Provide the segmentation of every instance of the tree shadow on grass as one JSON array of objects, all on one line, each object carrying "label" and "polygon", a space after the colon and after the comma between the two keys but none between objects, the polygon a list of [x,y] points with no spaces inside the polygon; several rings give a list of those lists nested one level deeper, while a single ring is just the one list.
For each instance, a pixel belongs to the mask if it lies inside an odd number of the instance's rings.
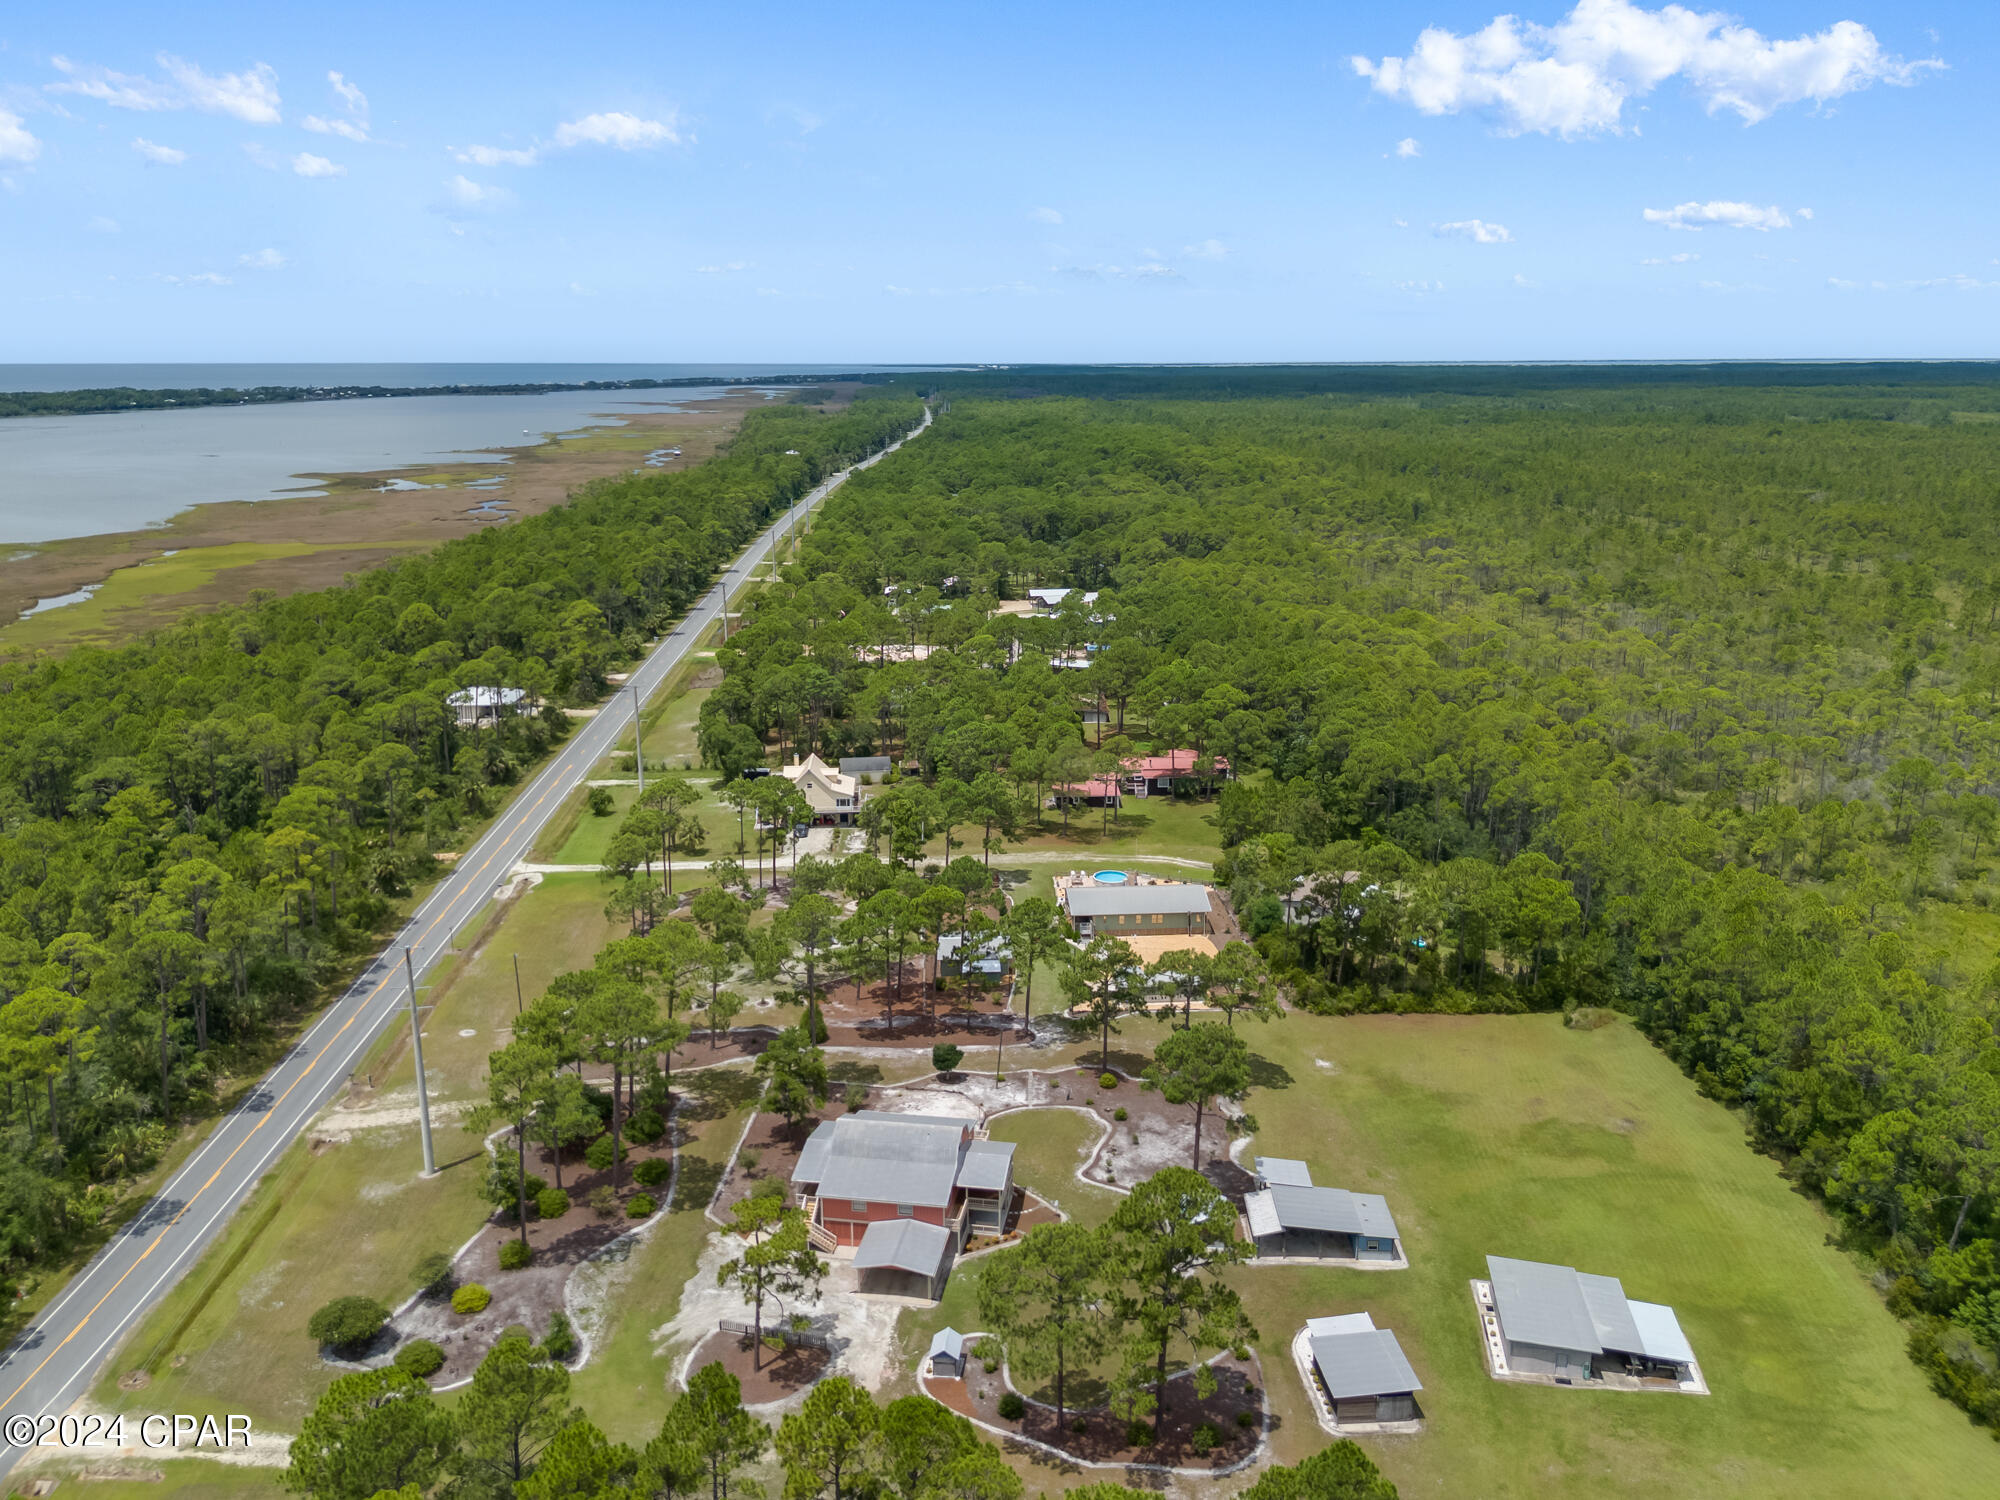
[{"label": "tree shadow on grass", "polygon": [[828,1062],[828,1078],[835,1083],[858,1083],[870,1085],[881,1083],[883,1076],[881,1068],[876,1064],[850,1059],[835,1059]]},{"label": "tree shadow on grass", "polygon": [[722,1179],[724,1168],[722,1163],[700,1157],[683,1155],[680,1162],[680,1175],[671,1212],[703,1211],[713,1196]]},{"label": "tree shadow on grass", "polygon": [[682,1075],[676,1081],[682,1095],[679,1113],[682,1119],[695,1121],[716,1119],[753,1103],[762,1092],[763,1081],[746,1069],[727,1068]]},{"label": "tree shadow on grass", "polygon": [[1290,1087],[1295,1081],[1294,1075],[1281,1064],[1275,1063],[1259,1054],[1251,1052],[1248,1059],[1250,1081],[1253,1087],[1276,1090]]}]

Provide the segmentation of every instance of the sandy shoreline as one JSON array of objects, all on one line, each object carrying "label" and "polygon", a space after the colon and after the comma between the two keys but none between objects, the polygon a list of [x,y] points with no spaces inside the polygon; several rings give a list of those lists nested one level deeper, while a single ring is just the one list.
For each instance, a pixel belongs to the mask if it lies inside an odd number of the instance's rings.
[{"label": "sandy shoreline", "polygon": [[[321,495],[195,505],[158,527],[22,546],[0,563],[0,654],[125,640],[170,622],[189,609],[242,601],[259,588],[285,593],[337,584],[345,576],[494,524],[548,510],[589,480],[631,471],[668,472],[707,460],[731,436],[746,413],[767,403],[760,392],[736,390],[679,411],[634,409],[604,416],[623,425],[597,427],[530,447],[499,449],[461,461],[346,474],[300,474]],[[19,614],[38,602],[95,585],[95,597],[20,620]],[[680,455],[647,468],[645,456],[663,447],[680,447]],[[390,480],[421,481],[422,490],[382,488]],[[499,475],[499,485],[467,486]]]}]

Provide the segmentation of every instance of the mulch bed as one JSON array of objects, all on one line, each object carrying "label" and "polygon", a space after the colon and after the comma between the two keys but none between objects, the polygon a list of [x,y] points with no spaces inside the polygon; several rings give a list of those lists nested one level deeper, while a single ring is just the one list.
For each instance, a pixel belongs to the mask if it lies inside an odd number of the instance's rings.
[{"label": "mulch bed", "polygon": [[753,1118],[741,1151],[758,1155],[755,1167],[746,1169],[742,1153],[737,1157],[729,1177],[714,1206],[716,1214],[727,1221],[736,1203],[747,1197],[760,1179],[774,1178],[789,1187],[803,1144],[819,1123],[839,1117],[847,1112],[836,1088],[835,1095],[815,1115],[794,1129],[782,1117],[760,1112]]},{"label": "mulch bed", "polygon": [[[1086,1427],[1080,1434],[1070,1426],[1058,1427],[1054,1408],[1028,1397],[1026,1414],[1017,1422],[1004,1421],[998,1414],[998,1399],[1009,1387],[998,1370],[988,1375],[974,1359],[966,1380],[933,1379],[925,1383],[932,1395],[954,1410],[1055,1448],[1075,1458],[1099,1464],[1150,1464],[1218,1470],[1239,1462],[1256,1446],[1263,1418],[1257,1391],[1261,1385],[1261,1370],[1254,1355],[1246,1362],[1226,1355],[1213,1363],[1218,1379],[1217,1394],[1205,1401],[1196,1401],[1191,1378],[1183,1374],[1170,1380],[1168,1406],[1160,1440],[1140,1448],[1126,1444],[1126,1422],[1106,1407],[1068,1413],[1071,1423],[1081,1417]],[[1195,1427],[1204,1422],[1214,1425],[1221,1439],[1207,1455],[1198,1454],[1190,1443]],[[1238,1412],[1256,1412],[1256,1422],[1247,1428],[1236,1425]]]},{"label": "mulch bed", "polygon": [[[633,1179],[633,1169],[644,1159],[670,1159],[669,1137],[650,1147],[627,1142],[627,1160],[622,1164],[618,1213],[602,1218],[587,1204],[595,1190],[610,1183],[611,1171],[590,1169],[578,1149],[564,1153],[561,1184],[572,1200],[569,1212],[551,1221],[537,1217],[531,1200],[527,1239],[534,1252],[533,1262],[524,1269],[505,1271],[498,1266],[499,1247],[521,1235],[510,1215],[490,1218],[475,1241],[453,1264],[456,1282],[483,1284],[493,1299],[484,1312],[464,1318],[451,1310],[448,1299],[423,1299],[393,1324],[402,1338],[430,1338],[442,1346],[447,1362],[432,1380],[439,1387],[469,1378],[504,1329],[519,1324],[538,1340],[547,1334],[552,1313],[562,1307],[565,1286],[577,1267],[593,1253],[644,1222],[627,1218],[623,1206],[639,1191],[662,1201],[667,1187],[640,1188]],[[548,1150],[530,1145],[527,1170],[554,1187],[556,1172]]]},{"label": "mulch bed", "polygon": [[781,1353],[765,1348],[758,1359],[752,1339],[718,1331],[708,1336],[697,1348],[688,1368],[692,1371],[718,1361],[740,1381],[743,1402],[749,1406],[784,1400],[818,1381],[830,1368],[834,1357],[825,1350],[802,1346],[789,1346]]}]

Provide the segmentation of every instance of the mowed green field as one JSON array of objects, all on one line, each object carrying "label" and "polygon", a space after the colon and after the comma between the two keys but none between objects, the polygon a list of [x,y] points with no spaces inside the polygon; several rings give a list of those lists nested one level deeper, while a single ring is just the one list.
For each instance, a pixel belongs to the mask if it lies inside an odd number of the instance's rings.
[{"label": "mowed green field", "polygon": [[[1248,1101],[1262,1129],[1251,1151],[1308,1159],[1317,1183],[1385,1194],[1407,1241],[1412,1268],[1394,1273],[1265,1266],[1234,1273],[1260,1330],[1281,1458],[1293,1460],[1325,1444],[1285,1350],[1304,1317],[1364,1310],[1395,1332],[1423,1382],[1424,1434],[1363,1442],[1405,1496],[1563,1497],[1990,1496],[2000,1492],[2000,1445],[1931,1392],[1902,1350],[1903,1336],[1851,1259],[1825,1244],[1828,1221],[1746,1145],[1735,1117],[1707,1099],[1626,1023],[1576,1033],[1555,1018],[1295,1017],[1249,1033],[1253,1051],[1290,1077]],[[1621,1278],[1629,1297],[1674,1305],[1714,1393],[1709,1398],[1501,1384],[1486,1377],[1468,1286],[1489,1253],[1556,1262]]]}]

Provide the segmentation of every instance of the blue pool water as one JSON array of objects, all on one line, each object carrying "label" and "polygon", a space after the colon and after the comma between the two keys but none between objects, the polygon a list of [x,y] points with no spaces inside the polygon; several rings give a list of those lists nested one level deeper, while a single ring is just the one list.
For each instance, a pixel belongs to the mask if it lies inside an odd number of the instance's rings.
[{"label": "blue pool water", "polygon": [[1112,885],[1126,883],[1129,877],[1127,872],[1116,870],[1103,870],[1094,873],[1093,879],[1099,883]]}]

